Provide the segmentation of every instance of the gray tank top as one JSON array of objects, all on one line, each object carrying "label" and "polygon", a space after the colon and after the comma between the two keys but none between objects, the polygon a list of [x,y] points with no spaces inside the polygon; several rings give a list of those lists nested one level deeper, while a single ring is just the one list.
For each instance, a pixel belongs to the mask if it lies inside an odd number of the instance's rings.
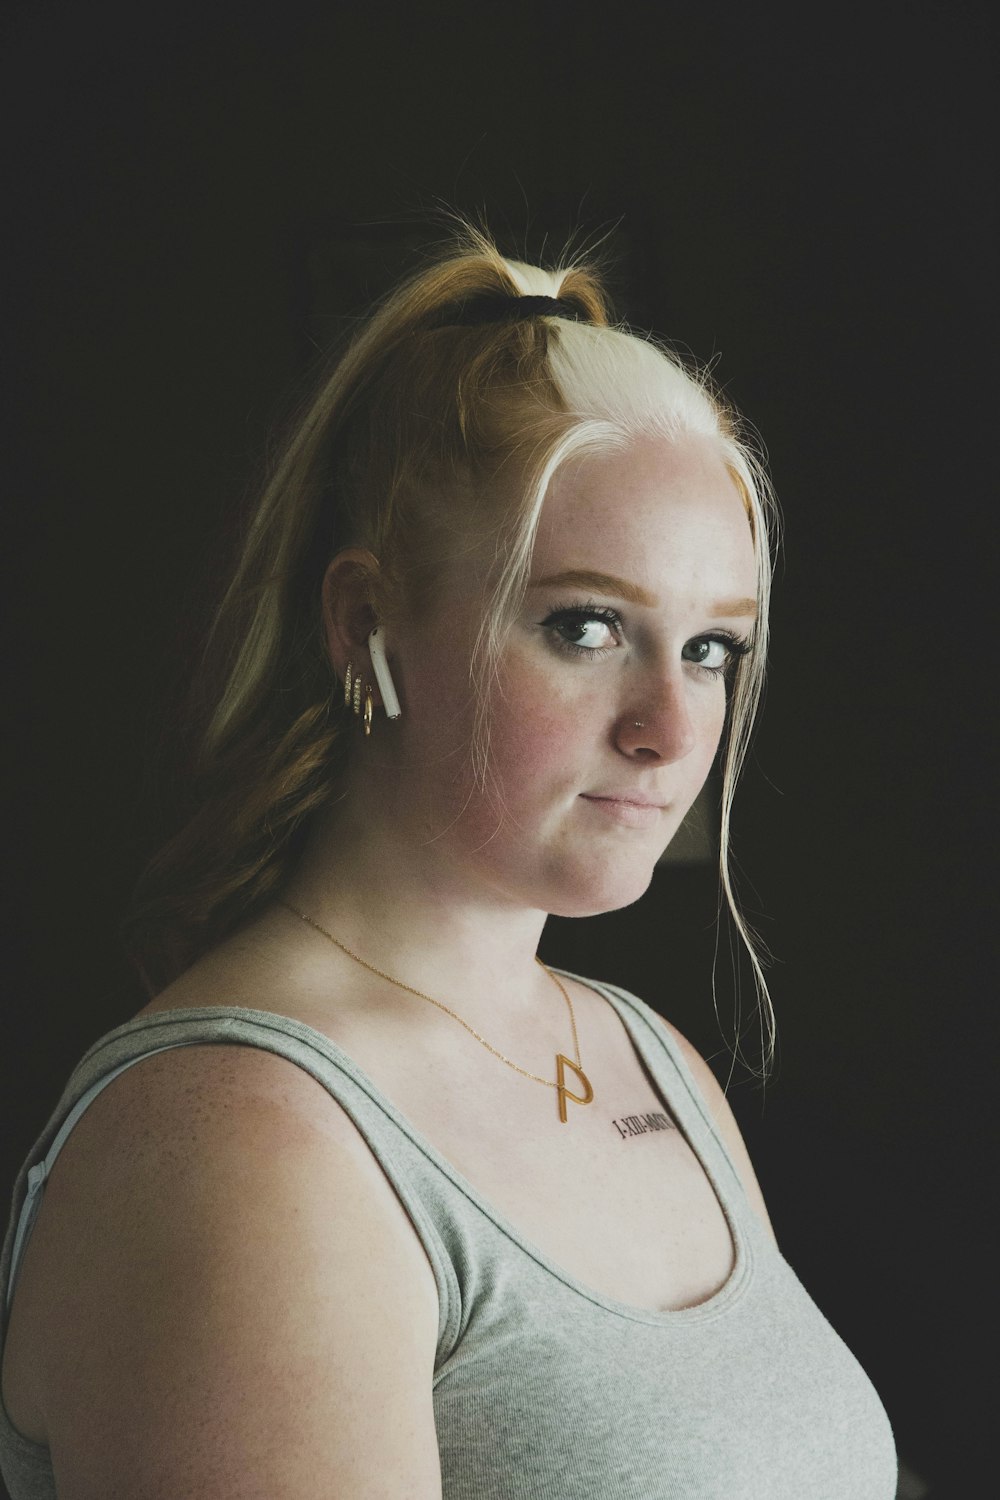
[{"label": "gray tank top", "polygon": [[[740,1500],[894,1500],[897,1470],[893,1439],[885,1412],[865,1373],[809,1297],[749,1206],[737,1171],[717,1134],[700,1091],[669,1034],[645,1003],[614,987],[593,984],[620,1015],[668,1108],[709,1176],[729,1221],[737,1253],[731,1277],[717,1295],[694,1307],[663,1313],[632,1307],[590,1290],[536,1249],[418,1134],[352,1061],[329,1038],[292,1019],[268,1012],[224,1007],[158,1013],[126,1023],[96,1043],[82,1059],[16,1183],[12,1218],[0,1262],[0,1348],[21,1257],[54,1159],[75,1123],[96,1095],[122,1071],[157,1051],[200,1043],[246,1044],[274,1052],[310,1073],[348,1113],[388,1176],[424,1245],[436,1280],[440,1310],[433,1399],[446,1500]],[[13,1500],[57,1500],[49,1451],[18,1433],[0,1406],[0,1468]]]}]

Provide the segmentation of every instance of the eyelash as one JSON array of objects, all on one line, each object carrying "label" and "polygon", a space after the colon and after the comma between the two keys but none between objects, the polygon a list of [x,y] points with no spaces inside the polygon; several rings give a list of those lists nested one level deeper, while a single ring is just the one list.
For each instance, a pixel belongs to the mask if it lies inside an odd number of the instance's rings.
[{"label": "eyelash", "polygon": [[716,642],[724,646],[728,653],[725,663],[719,668],[706,667],[699,663],[690,663],[700,672],[709,677],[726,679],[736,666],[739,660],[749,654],[752,649],[752,642],[745,637],[738,636],[734,632],[719,630],[694,638],[700,641]]},{"label": "eyelash", "polygon": [[622,621],[620,615],[610,607],[587,604],[551,607],[547,616],[540,624],[550,630],[557,647],[575,656],[595,660],[608,654],[614,647],[587,648],[566,640],[557,634],[557,626],[571,622],[578,624],[593,620],[606,624],[618,634],[622,632]]},{"label": "eyelash", "polygon": [[[604,656],[617,647],[588,648],[566,640],[557,634],[557,627],[569,621],[579,624],[592,620],[598,620],[621,634],[623,626],[620,615],[613,608],[589,604],[553,606],[541,625],[551,631],[557,648],[568,652],[577,657],[585,657],[592,661]],[[740,658],[748,654],[752,648],[751,640],[726,630],[717,630],[693,639],[714,642],[724,646],[730,654],[722,667],[708,667],[696,662],[690,663],[698,672],[709,678],[726,677]]]}]

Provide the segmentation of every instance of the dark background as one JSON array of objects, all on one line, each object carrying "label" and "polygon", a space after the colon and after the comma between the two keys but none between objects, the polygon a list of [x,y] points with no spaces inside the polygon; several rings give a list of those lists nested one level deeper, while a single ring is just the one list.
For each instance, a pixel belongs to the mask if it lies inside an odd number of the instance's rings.
[{"label": "dark background", "polygon": [[[986,1243],[987,1103],[995,1092],[986,836],[996,637],[984,618],[996,500],[992,374],[996,359],[991,37],[986,3],[710,7],[667,3],[575,10],[553,6],[209,6],[18,4],[5,11],[6,437],[8,743],[15,755],[7,810],[11,987],[5,1007],[1,1178],[10,1180],[83,1048],[142,1003],[117,947],[116,926],[141,861],[170,816],[147,768],[172,731],[173,699],[238,510],[321,346],[406,260],[438,202],[486,214],[507,248],[537,252],[571,226],[611,236],[624,312],[702,358],[765,437],[787,528],[774,599],[774,670],[734,829],[746,906],[778,959],[770,973],[782,1036],[779,1072],[764,1093],[741,1071],[732,1092],[786,1255],[880,1389],[904,1459],[938,1499],[991,1493],[992,1244]],[[725,1074],[731,1007],[728,959],[719,966],[723,1034],[713,1016],[709,976],[715,891],[710,867],[664,868],[636,908],[586,924],[552,923],[543,950],[548,959],[629,985],[677,1022]]]}]

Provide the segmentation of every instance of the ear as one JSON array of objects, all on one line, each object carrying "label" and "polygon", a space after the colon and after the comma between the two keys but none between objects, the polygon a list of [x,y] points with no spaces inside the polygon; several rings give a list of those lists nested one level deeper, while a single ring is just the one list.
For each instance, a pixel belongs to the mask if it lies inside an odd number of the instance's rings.
[{"label": "ear", "polygon": [[339,680],[343,682],[349,662],[357,669],[368,665],[367,638],[379,620],[373,601],[377,592],[378,562],[372,553],[364,549],[351,547],[340,551],[331,561],[324,576],[322,588],[322,608],[324,632],[328,656],[333,670]]}]

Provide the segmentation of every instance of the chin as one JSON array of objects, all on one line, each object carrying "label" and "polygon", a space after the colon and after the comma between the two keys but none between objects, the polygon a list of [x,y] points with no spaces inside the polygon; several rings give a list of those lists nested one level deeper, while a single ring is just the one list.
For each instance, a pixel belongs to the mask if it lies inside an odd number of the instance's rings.
[{"label": "chin", "polygon": [[637,878],[632,871],[630,879],[600,886],[592,884],[589,890],[580,889],[573,893],[564,893],[564,897],[555,904],[550,904],[547,909],[552,916],[571,918],[583,918],[597,916],[625,908],[635,903],[646,893],[651,883],[655,865],[651,865],[642,878]]}]

